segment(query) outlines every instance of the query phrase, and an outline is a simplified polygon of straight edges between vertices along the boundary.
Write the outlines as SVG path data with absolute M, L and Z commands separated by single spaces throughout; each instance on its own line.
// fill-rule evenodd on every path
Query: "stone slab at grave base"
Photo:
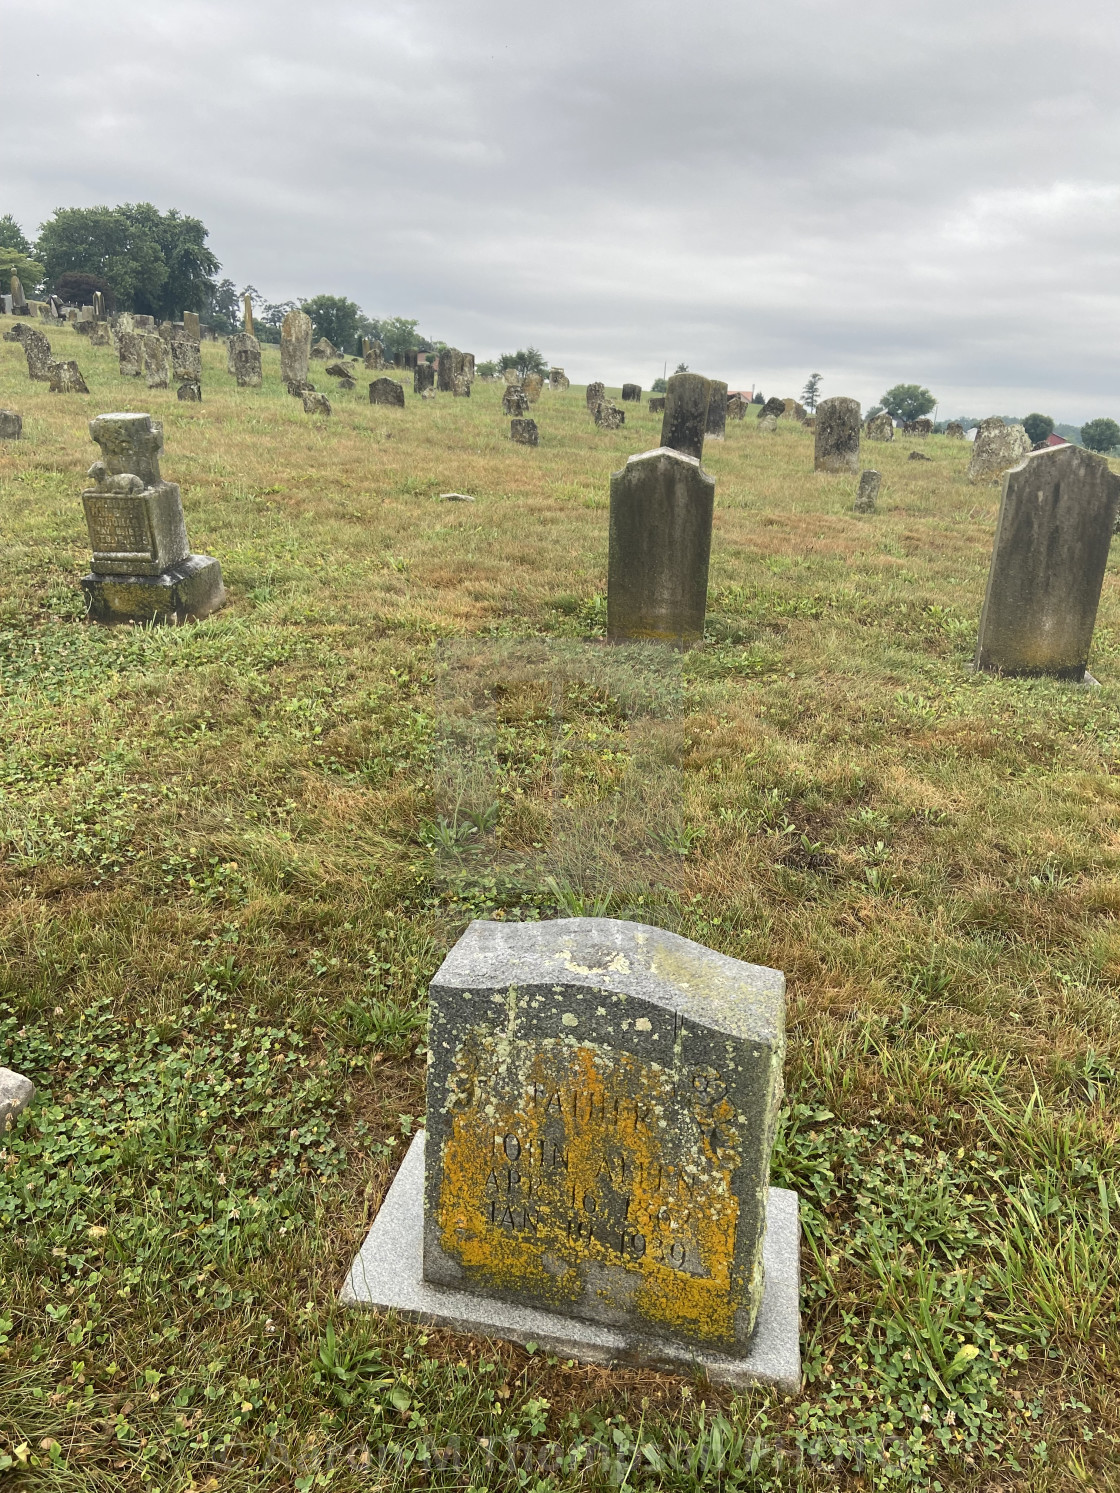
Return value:
M 416 1134 L 339 1295 L 343 1305 L 396 1311 L 413 1320 L 467 1334 L 527 1344 L 532 1341 L 547 1352 L 587 1362 L 655 1366 L 688 1374 L 701 1369 L 712 1383 L 740 1388 L 769 1384 L 789 1394 L 799 1391 L 801 1379 L 799 1296 L 799 1230 L 797 1193 L 770 1187 L 764 1253 L 765 1286 L 756 1328 L 745 1357 L 731 1357 L 678 1342 L 654 1339 L 546 1311 L 430 1284 L 422 1278 L 424 1166 L 425 1132 Z
M 221 607 L 226 599 L 219 560 L 206 555 L 192 554 L 156 575 L 108 575 L 89 573 L 80 582 L 88 604 L 88 620 L 103 624 L 134 623 L 178 623 L 203 618 Z

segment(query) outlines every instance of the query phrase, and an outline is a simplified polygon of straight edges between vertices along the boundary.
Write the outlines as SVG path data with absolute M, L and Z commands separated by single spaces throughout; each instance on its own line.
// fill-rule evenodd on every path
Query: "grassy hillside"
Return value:
M 0 709 L 0 1059 L 40 1085 L 35 1109 L 8 1141 L 0 1181 L 0 1460 L 58 1488 L 599 1486 L 752 1487 L 825 1485 L 819 1460 L 867 1486 L 1100 1487 L 1118 1458 L 1117 1368 L 1120 901 L 1120 588 L 1109 566 L 1091 663 L 1100 691 L 969 675 L 999 493 L 964 481 L 970 446 L 932 437 L 915 463 L 905 440 L 864 450 L 884 475 L 878 515 L 852 515 L 855 481 L 812 473 L 812 435 L 790 424 L 765 437 L 749 417 L 704 455 L 717 486 L 708 643 L 689 655 L 604 646 L 608 474 L 658 439 L 659 418 L 630 406 L 621 432 L 596 431 L 579 388 L 540 399 L 540 449 L 511 446 L 496 384 L 391 411 L 332 389 L 333 418 L 309 418 L 280 388 L 278 351 L 265 348 L 265 388 L 236 390 L 219 347 L 207 345 L 202 405 L 119 378 L 115 356 L 68 331 L 51 334 L 56 354 L 79 358 L 91 396 L 58 396 L 27 380 L 21 347 L 0 341 L 0 405 L 23 412 L 24 440 L 0 445 Z M 787 1101 L 772 1177 L 802 1194 L 806 1388 L 794 1401 L 729 1394 L 654 1373 L 597 1370 L 339 1310 L 335 1295 L 422 1111 L 425 983 L 471 917 L 546 917 L 604 911 L 659 924 L 790 977 Z M 231 605 L 202 625 L 153 631 L 86 627 L 78 582 L 89 560 L 80 500 L 94 413 L 142 409 L 165 421 L 164 477 L 181 484 L 193 548 L 220 557 Z M 537 1458 L 533 1472 L 509 1471 L 505 1437 Z

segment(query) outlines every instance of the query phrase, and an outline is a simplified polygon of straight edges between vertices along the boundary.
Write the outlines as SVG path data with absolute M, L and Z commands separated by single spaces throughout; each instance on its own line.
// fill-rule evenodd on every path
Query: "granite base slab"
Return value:
M 180 623 L 203 618 L 224 605 L 226 598 L 219 560 L 206 555 L 193 554 L 155 576 L 87 574 L 80 583 L 87 600 L 88 620 L 104 624 L 139 623 Z
M 606 1326 L 430 1284 L 422 1279 L 424 1133 L 416 1134 L 339 1295 L 343 1305 L 395 1311 L 410 1319 L 472 1335 L 538 1345 L 543 1351 L 582 1361 L 656 1367 L 675 1372 L 703 1372 L 711 1382 L 739 1388 L 766 1384 L 792 1394 L 801 1387 L 798 1196 L 793 1190 L 770 1188 L 764 1253 L 765 1287 L 757 1325 L 746 1354 L 740 1358 L 702 1350 L 684 1343 L 643 1337 Z

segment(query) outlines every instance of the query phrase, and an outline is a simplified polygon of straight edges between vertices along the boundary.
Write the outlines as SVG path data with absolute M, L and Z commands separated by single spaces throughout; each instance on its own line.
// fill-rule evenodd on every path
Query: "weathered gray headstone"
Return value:
M 465 371 L 455 375 L 453 382 L 452 393 L 454 397 L 471 397 L 471 379 Z
M 891 442 L 894 438 L 895 430 L 892 416 L 888 412 L 884 411 L 868 419 L 866 426 L 867 439 L 878 442 Z
M 614 405 L 613 401 L 606 399 L 596 406 L 594 412 L 594 418 L 597 427 L 608 430 L 615 430 L 621 428 L 625 423 L 625 411 Z
M 529 402 L 523 391 L 517 386 L 508 386 L 503 390 L 502 403 L 503 413 L 509 416 L 520 416 L 527 415 L 529 410 Z
M 420 395 L 434 387 L 436 372 L 435 365 L 419 360 L 413 372 L 414 393 Z
M 760 408 L 759 419 L 767 416 L 782 417 L 786 412 L 786 402 L 782 399 L 773 396 Z
M 105 347 L 111 347 L 113 342 L 111 329 L 107 321 L 95 321 L 91 326 L 89 333 L 90 346 Z
M 119 370 L 122 377 L 142 377 L 144 372 L 143 346 L 145 334 L 130 330 L 121 330 L 118 335 Z
M 512 442 L 535 447 L 539 445 L 539 431 L 535 419 L 516 417 L 511 419 L 510 430 L 510 438 Z
M 463 353 L 456 348 L 447 348 L 440 351 L 438 361 L 437 387 L 440 392 L 454 392 L 454 380 L 464 372 Z
M 522 390 L 531 404 L 537 403 L 543 390 L 543 379 L 539 373 L 531 372 L 523 377 L 521 385 Z
M 170 374 L 169 361 L 169 347 L 159 335 L 146 334 L 142 341 L 142 351 L 144 374 L 148 389 L 168 388 Z
M 932 421 L 925 417 L 920 417 L 913 420 L 904 422 L 903 433 L 911 437 L 926 438 L 933 433 Z
M 758 419 L 758 428 L 761 432 L 768 433 L 776 433 L 778 422 L 778 417 L 772 413 L 761 415 Z
M 621 390 L 621 399 L 625 402 L 636 402 L 640 403 L 642 393 L 641 386 L 633 383 L 623 383 Z
M 1031 441 L 1022 425 L 1007 425 L 998 416 L 981 421 L 973 444 L 967 479 L 971 484 L 992 479 L 1016 464 L 1031 451 Z
M 699 460 L 702 456 L 712 389 L 711 381 L 696 373 L 674 374 L 668 379 L 660 445 L 674 449 Z
M 593 413 L 598 404 L 602 402 L 606 396 L 605 385 L 601 382 L 592 382 L 586 388 L 585 398 L 587 409 Z
M 651 413 L 664 413 L 666 406 L 666 397 L 663 395 L 650 397 L 648 401 L 648 408 Z
M 784 413 L 786 417 L 791 418 L 800 423 L 804 423 L 807 417 L 807 412 L 804 406 L 796 400 L 792 398 L 787 398 L 784 402 Z
M 301 385 L 307 382 L 311 347 L 312 329 L 311 319 L 301 309 L 293 308 L 286 313 L 281 325 L 280 352 L 281 378 L 284 383 Z
M 463 375 L 473 384 L 476 377 L 476 363 L 475 354 L 468 352 L 464 352 L 462 356 L 463 358 Z
M 25 353 L 29 378 L 34 381 L 49 382 L 50 378 L 49 370 L 52 359 L 51 345 L 46 335 L 34 326 L 21 327 L 22 335 L 20 339 Z
M 358 364 L 339 361 L 326 364 L 325 373 L 339 381 L 339 386 L 345 390 L 354 389 L 356 381 L 355 376 L 358 370 Z
M 1076 681 L 1084 680 L 1106 564 L 1120 497 L 1120 478 L 1111 472 L 1107 460 L 1071 444 L 1030 454 L 1003 477 L 1002 494 L 986 593 L 980 622 L 976 668 L 1011 675 L 1045 675 Z
M 841 396 L 824 400 L 817 408 L 814 434 L 814 460 L 815 470 L 833 473 L 857 474 L 859 470 L 861 424 L 859 401 Z
M 961 440 L 965 440 L 965 434 L 963 426 L 960 422 L 952 421 L 947 424 L 945 431 L 945 436 L 950 439 Z
M 871 513 L 876 511 L 876 505 L 881 483 L 881 474 L 873 469 L 866 469 L 860 473 L 858 493 L 854 505 L 854 511 L 864 513 Z
M 103 453 L 89 470 L 90 485 L 82 495 L 93 558 L 90 573 L 81 581 L 91 619 L 102 623 L 183 621 L 190 617 L 203 617 L 223 604 L 225 597 L 219 562 L 210 556 L 190 554 L 178 485 L 163 481 L 158 464 L 163 444 L 163 426 L 146 414 L 118 413 L 101 415 L 90 422 L 90 434 Z
M 192 311 L 183 311 L 183 328 L 186 334 L 197 343 L 201 341 L 201 327 L 199 314 Z
M 763 1298 L 769 1167 L 782 1093 L 785 980 L 779 971 L 742 963 L 659 928 L 614 920 L 581 918 L 532 923 L 473 922 L 431 982 L 425 1155 L 424 1280 L 621 1329 L 645 1338 L 738 1357 L 748 1350 Z
M 521 373 L 515 368 L 511 367 L 505 369 L 502 374 L 502 377 L 507 386 L 512 385 L 520 385 L 521 381 Z
M 0 439 L 20 439 L 22 435 L 22 416 L 13 410 L 0 409 Z
M 707 420 L 705 433 L 707 437 L 721 440 L 725 440 L 728 397 L 728 385 L 724 381 L 712 380 L 707 415 Z
M 369 385 L 369 403 L 376 405 L 405 407 L 405 392 L 402 384 L 389 377 L 383 377 L 372 381 Z
M 6 1067 L 0 1067 L 0 1140 L 14 1129 L 19 1115 L 26 1109 L 33 1099 L 36 1091 L 34 1083 L 28 1078 Z
M 329 400 L 325 394 L 311 390 L 304 390 L 302 394 L 302 404 L 305 413 L 329 416 L 333 413 Z
M 143 332 L 156 332 L 156 327 L 155 317 L 147 314 L 133 313 L 133 324 L 135 330 Z
M 749 402 L 739 393 L 728 394 L 726 406 L 726 418 L 742 421 L 745 415 Z
M 173 335 L 170 345 L 173 378 L 177 385 L 177 397 L 184 401 L 198 402 L 201 398 L 201 386 L 202 368 L 200 343 L 183 328 Z
M 385 367 L 383 346 L 380 341 L 365 339 L 368 344 L 364 349 L 363 359 L 366 369 L 372 371 L 380 371 Z
M 703 637 L 715 487 L 714 480 L 701 469 L 698 458 L 664 447 L 629 458 L 626 466 L 611 476 L 608 567 L 607 634 L 609 641 L 651 639 L 686 648 Z
M 259 388 L 262 384 L 262 369 L 260 345 L 256 337 L 249 333 L 241 333 L 230 337 L 228 346 L 227 367 L 235 378 L 238 387 Z
M 570 387 L 570 381 L 566 376 L 562 368 L 554 367 L 549 370 L 548 378 L 550 390 L 554 392 L 560 392 L 566 390 Z
M 326 360 L 336 358 L 339 352 L 328 339 L 324 337 L 314 344 L 310 351 L 310 359 L 315 360 Z
M 53 360 L 48 364 L 49 376 L 49 391 L 53 393 L 75 393 L 88 394 L 89 390 L 81 373 L 77 362 L 73 360 Z
M 908 457 L 908 461 L 915 461 L 932 462 L 933 459 L 925 453 L 917 450 L 911 450 Z
M 20 278 L 13 272 L 10 281 L 12 304 L 11 315 L 16 316 L 30 316 L 30 308 L 27 302 Z

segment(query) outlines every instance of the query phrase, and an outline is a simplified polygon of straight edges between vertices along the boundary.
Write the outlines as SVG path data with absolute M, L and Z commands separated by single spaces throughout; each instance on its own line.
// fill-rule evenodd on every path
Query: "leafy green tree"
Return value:
M 916 384 L 899 384 L 888 390 L 882 397 L 882 406 L 895 419 L 911 421 L 926 415 L 935 408 L 936 400 L 929 390 Z
M 689 372 L 689 367 L 686 363 L 682 362 L 677 365 L 674 371 L 674 374 L 681 374 Z
M 761 391 L 756 391 L 751 402 L 756 405 L 764 405 L 766 401 L 764 396 Z
M 515 369 L 523 376 L 532 373 L 543 375 L 547 373 L 548 365 L 540 351 L 531 346 L 512 353 L 502 355 L 498 361 L 502 373 L 509 369 Z
M 1046 441 L 1053 432 L 1055 423 L 1051 417 L 1038 413 L 1031 413 L 1024 418 L 1022 424 L 1033 445 L 1038 445 Z
M 867 411 L 864 417 L 866 419 L 870 419 L 883 412 L 883 406 L 880 404 L 873 404 Z
M 185 309 L 202 310 L 214 288 L 213 277 L 220 265 L 206 245 L 207 231 L 201 221 L 173 210 L 163 214 L 150 202 L 109 207 L 59 209 L 41 228 L 36 251 L 44 263 L 46 280 L 53 285 L 66 271 L 79 271 L 100 276 L 109 283 L 120 307 L 164 319 L 177 319 Z
M 340 350 L 352 349 L 361 334 L 361 327 L 365 319 L 360 307 L 354 302 L 344 297 L 321 294 L 302 302 L 301 309 L 311 318 L 314 338 L 318 339 L 325 338 Z
M 45 273 L 43 264 L 17 248 L 5 245 L 0 241 L 0 291 L 7 294 L 12 274 L 18 275 L 25 294 L 34 296 L 43 279 Z
M 810 412 L 815 412 L 819 401 L 819 393 L 822 380 L 822 376 L 819 372 L 815 372 L 810 375 L 802 392 L 802 400 Z
M 1103 454 L 1113 451 L 1120 443 L 1120 427 L 1115 420 L 1106 417 L 1093 420 L 1082 426 L 1080 433 L 1083 445 L 1089 450 Z
M 390 318 L 382 319 L 377 325 L 377 338 L 381 341 L 386 358 L 390 361 L 395 361 L 398 356 L 417 347 L 424 339 L 417 337 L 418 320 L 395 316 Z
M 0 244 L 11 250 L 15 250 L 29 256 L 33 254 L 32 246 L 24 234 L 20 226 L 11 214 L 0 215 Z
M 206 296 L 201 309 L 201 315 L 219 334 L 228 335 L 240 321 L 241 307 L 234 282 L 228 278 L 223 278 L 220 282 L 213 286 Z
M 654 395 L 659 395 L 667 392 L 667 380 L 663 377 L 659 377 L 654 380 L 650 392 Z
M 487 360 L 480 363 L 476 366 L 476 375 L 482 379 L 493 379 L 496 375 L 498 370 L 496 361 Z
M 94 291 L 100 291 L 105 298 L 107 313 L 112 314 L 117 308 L 112 288 L 102 277 L 79 271 L 69 271 L 59 277 L 55 285 L 55 292 L 65 303 L 80 305 L 92 305 Z

